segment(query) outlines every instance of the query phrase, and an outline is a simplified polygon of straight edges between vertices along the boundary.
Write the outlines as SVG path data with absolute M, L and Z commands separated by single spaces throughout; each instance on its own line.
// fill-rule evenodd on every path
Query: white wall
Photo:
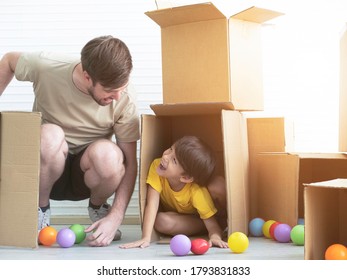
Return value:
M 344 0 L 318 1 L 309 0 L 303 1 L 267 0 L 259 1 L 233 0 L 235 1 L 216 1 L 232 7 L 254 5 L 268 7 L 287 14 L 268 23 L 263 27 L 265 111 L 254 115 L 281 115 L 293 120 L 295 128 L 295 151 L 316 152 L 337 151 L 338 137 L 338 108 L 339 34 L 344 22 Z M 161 65 L 160 28 L 143 13 L 157 8 L 154 0 L 62 0 L 58 1 L 44 0 L 14 0 L 0 2 L 0 56 L 9 51 L 15 50 L 20 51 L 47 50 L 70 53 L 78 55 L 83 45 L 93 37 L 110 34 L 119 37 L 127 43 L 133 55 L 134 65 L 132 79 L 138 93 L 138 103 L 141 114 L 152 113 L 148 104 L 162 103 L 161 88 Z M 0 99 L 0 110 L 31 110 L 33 95 L 30 83 L 13 81 Z M 78 203 L 63 202 L 53 203 L 53 214 L 58 215 L 66 213 L 75 214 L 86 214 L 86 201 Z M 138 215 L 138 194 L 136 190 L 127 214 Z

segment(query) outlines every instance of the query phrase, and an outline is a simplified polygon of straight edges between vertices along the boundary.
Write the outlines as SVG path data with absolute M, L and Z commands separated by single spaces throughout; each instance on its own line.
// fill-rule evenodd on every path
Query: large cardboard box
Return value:
M 331 245 L 337 243 L 347 245 L 347 179 L 334 179 L 334 180 L 305 184 L 304 196 L 305 198 L 305 259 L 310 260 L 321 260 L 325 258 L 325 250 Z
M 163 92 L 163 104 L 178 103 L 211 102 L 231 102 L 234 110 L 263 110 L 263 86 L 262 69 L 261 24 L 282 14 L 281 13 L 256 7 L 251 7 L 228 18 L 211 3 L 203 3 L 146 12 L 146 15 L 158 24 L 161 28 Z
M 139 193 L 141 217 L 141 223 L 143 220 L 144 209 L 146 204 L 146 194 L 147 190 L 146 183 L 147 174 L 151 163 L 155 158 L 162 156 L 163 151 L 172 145 L 175 140 L 185 135 L 194 135 L 199 137 L 212 147 L 217 156 L 219 164 L 218 172 L 225 176 L 227 187 L 227 201 L 228 227 L 229 233 L 236 231 L 248 232 L 248 195 L 247 191 L 248 183 L 248 153 L 246 123 L 241 112 L 230 110 L 230 103 L 189 104 L 170 104 L 152 105 L 151 107 L 156 115 L 141 115 L 141 122 L 142 131 L 141 136 L 140 163 L 140 189 Z M 156 233 L 153 233 L 153 240 L 158 240 L 160 236 Z
M 9 246 L 33 248 L 37 247 L 38 217 L 39 171 L 40 165 L 40 134 L 41 116 L 39 113 L 19 112 L 2 112 L 0 115 L 0 173 L 0 246 Z
M 258 185 L 257 216 L 266 220 L 271 219 L 293 226 L 297 224 L 299 218 L 304 218 L 304 184 L 329 180 L 337 178 L 347 178 L 347 155 L 340 153 L 260 153 L 257 158 L 258 170 Z
M 258 205 L 258 191 L 257 174 L 258 172 L 257 155 L 263 152 L 290 152 L 294 150 L 294 134 L 293 123 L 283 117 L 255 117 L 253 113 L 253 117 L 251 116 L 247 117 L 248 151 L 249 149 L 249 169 L 250 215 L 250 219 L 257 217 Z
M 339 119 L 339 151 L 343 152 L 347 152 L 347 24 L 346 24 L 342 33 L 340 41 L 340 86 Z

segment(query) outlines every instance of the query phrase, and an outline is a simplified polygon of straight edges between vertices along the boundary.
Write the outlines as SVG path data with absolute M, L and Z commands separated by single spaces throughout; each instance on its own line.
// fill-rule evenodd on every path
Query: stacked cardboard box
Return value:
M 304 185 L 305 232 L 305 259 L 312 260 L 324 259 L 326 249 L 331 245 L 337 243 L 347 245 L 347 211 L 346 207 L 347 203 L 347 174 L 346 163 L 341 164 L 341 159 L 339 163 L 335 162 L 328 166 L 327 170 L 321 170 L 324 175 L 317 179 L 314 183 Z M 346 159 L 347 145 L 347 84 L 346 80 L 347 72 L 347 25 L 345 25 L 341 34 L 340 43 L 340 86 L 339 131 L 339 151 L 343 153 L 338 157 Z M 331 172 L 327 178 L 328 172 Z
M 251 7 L 228 18 L 211 3 L 203 3 L 146 12 L 146 14 L 161 27 L 162 49 L 163 104 L 151 105 L 155 115 L 142 115 L 142 129 L 140 163 L 140 199 L 141 221 L 146 201 L 146 178 L 149 166 L 152 160 L 157 157 L 178 138 L 184 135 L 195 135 L 202 138 L 213 148 L 219 159 L 219 170 L 226 180 L 227 194 L 228 232 L 239 231 L 248 233 L 249 209 L 249 150 L 248 143 L 249 131 L 256 134 L 266 127 L 266 131 L 273 130 L 274 134 L 284 134 L 276 124 L 283 122 L 282 118 L 273 119 L 272 122 L 247 120 L 241 111 L 263 111 L 262 69 L 261 54 L 261 24 L 281 14 L 280 13 L 256 7 Z M 277 137 L 268 145 L 259 142 L 257 137 L 253 134 L 252 151 L 259 151 L 260 147 L 273 148 L 285 151 L 283 137 Z M 251 122 L 254 127 L 247 132 L 247 122 Z M 159 235 L 155 233 L 152 239 L 158 239 Z M 256 129 L 258 123 L 261 128 Z
M 332 180 L 309 184 L 305 184 L 305 259 L 312 260 L 320 260 L 325 258 L 325 251 L 330 245 L 337 244 L 347 245 L 347 179 L 336 179 Z
M 307 220 L 305 211 L 304 198 L 304 194 L 305 184 L 335 179 L 336 178 L 347 178 L 347 155 L 339 153 L 262 153 L 257 156 L 258 176 L 258 215 L 266 219 L 271 219 L 288 224 L 292 226 L 297 224 L 299 218 L 304 218 L 306 224 Z

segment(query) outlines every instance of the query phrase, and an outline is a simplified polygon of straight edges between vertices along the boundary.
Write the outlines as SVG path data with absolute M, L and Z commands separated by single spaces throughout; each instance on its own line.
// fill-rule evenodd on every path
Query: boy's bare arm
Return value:
M 160 196 L 159 192 L 158 192 L 150 186 L 148 184 L 147 191 L 146 204 L 144 214 L 143 226 L 142 233 L 142 237 L 140 240 L 133 242 L 125 244 L 120 245 L 120 248 L 126 249 L 130 248 L 134 248 L 138 247 L 143 248 L 148 247 L 150 244 L 151 237 L 153 230 L 155 221 L 159 206 Z
M 227 242 L 223 241 L 222 238 L 222 231 L 215 217 L 213 216 L 211 217 L 203 220 L 207 230 L 210 239 L 210 243 L 212 246 L 216 246 L 222 248 L 228 248 L 228 246 Z

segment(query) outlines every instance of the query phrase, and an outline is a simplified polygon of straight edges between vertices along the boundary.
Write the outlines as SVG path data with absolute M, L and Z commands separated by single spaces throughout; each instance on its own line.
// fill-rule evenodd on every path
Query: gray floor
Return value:
M 141 231 L 139 225 L 123 225 L 121 229 L 123 233 L 123 237 L 121 241 L 113 242 L 109 247 L 89 247 L 85 242 L 68 248 L 60 248 L 58 244 L 50 247 L 40 246 L 36 249 L 24 249 L 0 247 L 0 260 L 153 260 L 172 260 L 176 259 L 203 260 L 304 260 L 304 246 L 297 246 L 291 243 L 281 243 L 262 237 L 250 237 L 248 250 L 240 254 L 232 253 L 229 249 L 211 248 L 203 255 L 195 255 L 191 253 L 186 256 L 178 257 L 172 253 L 168 244 L 159 244 L 153 243 L 150 247 L 143 249 L 121 249 L 117 246 L 121 244 L 136 240 L 141 236 Z

